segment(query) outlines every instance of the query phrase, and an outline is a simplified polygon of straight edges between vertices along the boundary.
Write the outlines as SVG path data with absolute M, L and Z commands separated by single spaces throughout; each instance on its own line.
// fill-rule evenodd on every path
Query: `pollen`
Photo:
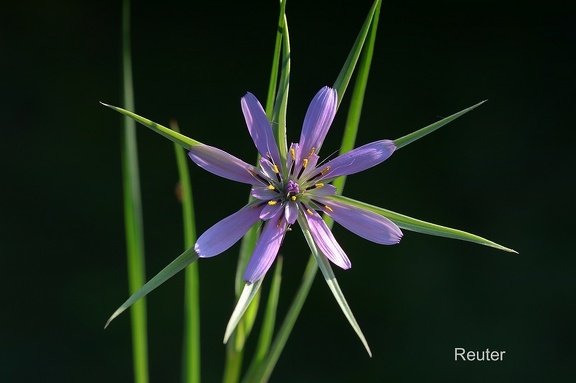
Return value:
M 290 154 L 293 161 L 295 161 L 296 157 L 295 154 L 295 150 L 294 148 L 290 148 Z
M 310 209 L 306 209 L 306 210 L 309 215 L 313 215 L 313 213 Z
M 267 187 L 269 190 L 276 190 L 274 186 L 271 184 Z
M 276 174 L 279 174 L 279 171 L 278 166 L 274 164 L 273 167 L 273 169 Z
M 306 157 L 304 160 L 303 158 L 303 162 L 302 164 L 303 168 L 306 168 L 308 164 L 308 160 Z
M 332 212 L 333 212 L 333 209 L 330 207 L 326 205 L 324 205 L 324 208 L 329 211 Z
M 269 202 L 268 200 L 268 205 L 272 206 L 277 204 L 278 201 L 274 200 L 270 200 Z
M 291 200 L 294 201 L 296 201 L 297 197 L 295 196 L 291 196 Z

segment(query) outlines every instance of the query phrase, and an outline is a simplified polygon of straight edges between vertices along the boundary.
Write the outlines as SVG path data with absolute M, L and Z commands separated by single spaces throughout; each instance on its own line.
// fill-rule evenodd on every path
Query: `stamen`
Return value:
M 303 172 L 307 166 L 308 164 L 308 159 L 306 158 L 304 158 L 302 162 L 302 167 L 299 172 L 298 177 L 299 179 L 302 176 Z
M 277 204 L 278 201 L 276 200 L 270 200 L 269 202 L 268 200 L 268 205 L 272 206 Z
M 269 190 L 276 190 L 276 189 L 271 183 L 268 187 Z
M 324 208 L 329 211 L 332 212 L 333 212 L 333 209 L 330 207 L 326 205 L 324 205 Z
M 312 190 L 318 188 L 320 188 L 324 186 L 324 183 L 318 183 L 316 184 L 311 186 L 305 189 L 308 190 Z
M 296 158 L 295 154 L 295 150 L 294 148 L 290 148 L 290 152 L 292 160 L 295 161 Z
M 314 214 L 310 209 L 306 209 L 306 210 L 309 215 L 313 215 Z
M 291 196 L 291 200 L 294 201 L 296 201 L 297 197 L 295 196 Z
M 315 148 L 316 147 L 312 147 L 308 155 L 308 157 L 309 157 L 314 154 Z
M 275 164 L 274 163 L 273 168 L 274 171 L 277 175 L 279 172 L 279 170 L 277 165 Z
M 248 169 L 249 173 L 254 177 L 260 181 L 265 184 L 269 183 L 266 179 L 261 176 L 256 172 L 250 169 Z
M 325 167 L 320 173 L 318 173 L 313 177 L 308 181 L 312 181 L 319 178 L 323 176 L 330 170 L 330 166 Z

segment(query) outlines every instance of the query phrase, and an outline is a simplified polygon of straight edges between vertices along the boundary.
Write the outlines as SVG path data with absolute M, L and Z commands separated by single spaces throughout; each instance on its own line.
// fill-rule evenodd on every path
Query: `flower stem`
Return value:
M 135 122 L 124 116 L 123 121 L 122 166 L 123 173 L 124 207 L 129 286 L 130 293 L 134 292 L 145 283 L 145 271 L 142 211 Z M 131 319 L 134 379 L 136 383 L 148 383 L 148 359 L 146 301 L 142 299 L 131 307 Z M 122 50 L 123 106 L 128 109 L 133 110 L 134 104 L 130 44 L 130 0 L 124 0 L 122 10 Z
M 188 383 L 199 383 L 201 375 L 200 346 L 200 318 L 199 295 L 199 280 L 198 263 L 195 262 L 186 267 L 185 271 L 184 312 L 184 330 L 183 359 L 182 363 L 183 373 L 183 382 Z M 182 204 L 184 236 L 184 247 L 187 249 L 193 246 L 196 240 L 195 218 L 191 183 L 186 153 L 176 142 L 174 145 L 179 175 L 179 192 L 178 194 Z M 171 129 L 179 132 L 177 123 L 174 120 L 170 125 Z

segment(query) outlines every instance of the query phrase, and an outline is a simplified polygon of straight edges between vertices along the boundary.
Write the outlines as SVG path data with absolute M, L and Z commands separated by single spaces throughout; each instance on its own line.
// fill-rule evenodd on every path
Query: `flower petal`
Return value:
M 377 165 L 389 158 L 396 149 L 393 141 L 389 140 L 379 140 L 354 149 L 329 161 L 319 169 L 325 169 L 329 166 L 329 170 L 323 175 L 321 179 L 328 179 L 360 172 Z
M 268 204 L 264 205 L 260 214 L 260 219 L 266 221 L 273 218 L 282 210 L 283 210 L 283 206 L 280 202 L 275 204 Z
M 207 145 L 195 145 L 190 148 L 188 155 L 197 165 L 210 172 L 224 178 L 239 182 L 255 185 L 263 182 L 258 182 L 254 175 L 262 173 L 253 166 L 248 164 L 232 155 L 220 149 Z
M 318 183 L 308 188 L 305 192 L 306 197 L 311 198 L 321 197 L 328 196 L 336 194 L 337 190 L 338 189 L 334 186 L 330 184 L 329 184 Z M 323 185 L 320 188 L 319 185 Z
M 314 147 L 316 153 L 319 151 L 336 113 L 337 107 L 337 94 L 336 90 L 329 87 L 323 87 L 315 96 L 310 104 L 305 117 L 299 143 L 301 158 L 306 157 Z
M 267 272 L 275 258 L 285 235 L 287 223 L 285 219 L 278 220 L 282 213 L 280 213 L 266 223 L 255 247 L 252 255 L 244 273 L 244 280 L 250 283 L 252 283 L 262 278 Z
M 291 225 L 297 220 L 298 216 L 299 209 L 298 208 L 298 203 L 293 201 L 288 201 L 285 205 L 285 217 L 288 223 Z
M 222 253 L 233 245 L 249 230 L 252 225 L 258 221 L 261 209 L 255 205 L 249 205 L 244 207 L 237 212 L 218 222 L 202 234 L 198 239 L 195 245 L 195 250 L 201 258 L 211 257 Z
M 309 209 L 313 214 L 306 213 L 305 216 L 308 222 L 312 236 L 319 250 L 331 261 L 338 266 L 344 269 L 348 269 L 351 267 L 351 263 L 349 259 L 334 237 L 331 231 L 317 212 Z
M 262 157 L 268 157 L 269 153 L 276 165 L 280 166 L 280 156 L 279 152 L 270 123 L 261 104 L 253 94 L 247 93 L 241 100 L 241 106 L 249 132 L 255 144 L 255 145 Z
M 380 244 L 390 245 L 399 243 L 403 235 L 399 227 L 387 218 L 373 212 L 338 201 L 328 198 L 321 197 L 314 200 L 319 202 L 323 205 L 317 206 L 342 226 L 361 237 L 373 242 Z
M 260 186 L 262 187 L 256 187 L 252 188 L 251 193 L 252 196 L 260 200 L 268 201 L 274 199 L 278 198 L 280 195 L 278 191 L 276 190 L 272 190 L 268 187 Z

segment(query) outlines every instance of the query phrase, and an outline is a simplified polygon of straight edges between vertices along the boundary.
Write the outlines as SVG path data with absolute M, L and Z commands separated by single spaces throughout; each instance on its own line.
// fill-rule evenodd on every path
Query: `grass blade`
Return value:
M 343 196 L 333 196 L 332 198 L 345 203 L 374 212 L 388 218 L 398 225 L 400 228 L 425 234 L 466 241 L 491 247 L 508 252 L 517 253 L 516 251 L 479 236 L 460 230 L 447 227 L 427 222 L 372 205 Z
M 125 109 L 111 105 L 106 104 L 101 102 L 101 104 L 114 110 L 147 127 L 175 143 L 185 148 L 186 149 L 190 149 L 191 146 L 202 145 L 202 143 L 188 137 L 187 137 L 164 126 L 147 119 Z
M 184 252 L 162 270 L 154 277 L 140 288 L 125 301 L 111 316 L 105 324 L 105 328 L 117 317 L 141 298 L 145 296 L 190 264 L 198 259 L 198 256 L 192 247 Z
M 201 375 L 200 342 L 200 318 L 199 295 L 199 280 L 198 263 L 194 262 L 185 268 L 184 299 L 184 315 L 183 360 L 182 366 L 183 370 L 183 381 L 187 383 L 199 383 Z M 175 142 L 174 147 L 179 176 L 179 194 L 182 205 L 184 244 L 185 248 L 191 248 L 194 244 L 196 240 L 196 235 L 195 218 L 191 183 L 188 165 L 188 158 L 185 151 Z M 172 130 L 179 132 L 177 123 L 174 120 L 170 125 Z
M 465 114 L 483 104 L 486 100 L 474 105 L 461 111 L 451 115 L 441 120 L 427 126 L 412 133 L 397 139 L 394 142 L 398 150 L 399 149 L 429 134 L 459 117 Z
M 124 117 L 123 122 L 122 165 L 124 200 L 124 210 L 128 268 L 129 290 L 131 294 L 135 291 L 145 282 L 144 239 L 141 197 L 136 132 L 134 121 Z M 136 383 L 145 383 L 149 382 L 148 361 L 147 320 L 146 300 L 142 300 L 131 308 L 131 321 L 133 360 L 134 378 Z M 134 102 L 130 39 L 130 0 L 124 0 L 122 7 L 122 75 L 123 103 L 126 108 L 134 109 Z

